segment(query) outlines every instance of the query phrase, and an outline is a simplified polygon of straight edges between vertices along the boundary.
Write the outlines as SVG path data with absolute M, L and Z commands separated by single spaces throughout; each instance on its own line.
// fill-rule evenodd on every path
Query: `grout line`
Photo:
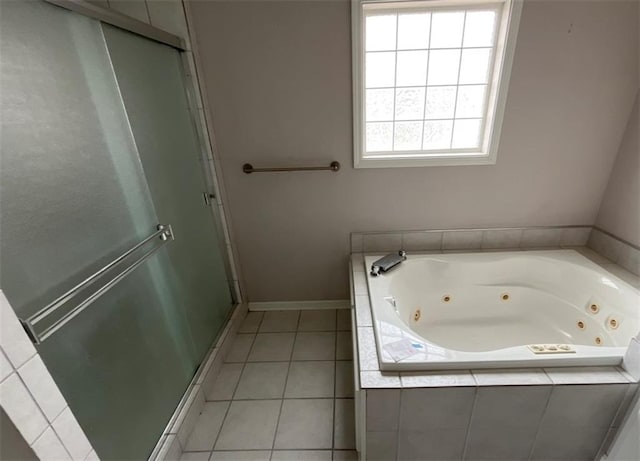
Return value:
M 466 459 L 468 447 L 470 433 L 471 431 L 471 427 L 477 404 L 478 400 L 479 388 L 477 385 L 474 389 L 474 399 L 467 426 L 464 442 L 462 456 L 462 460 Z M 476 381 L 474 376 L 473 378 L 477 384 L 477 379 Z

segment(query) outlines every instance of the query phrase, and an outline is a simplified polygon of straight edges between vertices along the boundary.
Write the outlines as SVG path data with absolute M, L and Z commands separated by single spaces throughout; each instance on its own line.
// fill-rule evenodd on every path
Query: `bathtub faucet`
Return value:
M 392 253 L 385 256 L 377 260 L 372 264 L 371 269 L 370 276 L 378 276 L 382 272 L 387 272 L 392 268 L 399 264 L 406 259 L 406 253 L 404 250 L 400 250 L 397 254 Z

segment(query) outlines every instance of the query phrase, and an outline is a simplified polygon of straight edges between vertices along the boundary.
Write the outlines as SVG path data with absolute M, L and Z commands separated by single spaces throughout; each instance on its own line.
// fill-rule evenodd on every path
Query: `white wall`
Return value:
M 194 28 L 228 196 L 231 216 L 250 301 L 328 299 L 347 298 L 347 260 L 349 232 L 360 231 L 461 227 L 594 224 L 636 91 L 638 78 L 637 1 L 525 1 L 497 163 L 493 166 L 356 170 L 352 169 L 350 7 L 348 0 L 302 1 L 190 1 Z M 328 164 L 330 160 L 339 160 L 344 168 L 338 173 L 319 172 L 244 175 L 240 169 L 246 161 L 261 166 Z

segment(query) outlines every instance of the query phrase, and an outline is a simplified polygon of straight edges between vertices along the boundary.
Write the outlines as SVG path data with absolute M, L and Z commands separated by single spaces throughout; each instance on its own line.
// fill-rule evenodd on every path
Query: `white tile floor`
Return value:
M 215 383 L 205 391 L 207 401 L 186 446 L 182 461 L 357 461 L 354 430 L 353 371 L 349 310 L 317 310 L 312 311 L 290 311 L 250 312 L 244 321 Z

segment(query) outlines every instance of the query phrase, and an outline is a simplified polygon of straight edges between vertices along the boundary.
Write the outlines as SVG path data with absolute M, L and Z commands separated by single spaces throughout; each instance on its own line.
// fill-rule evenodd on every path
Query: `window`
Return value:
M 518 0 L 436 0 L 383 2 L 371 0 L 353 0 L 354 110 L 354 161 L 356 167 L 378 167 L 491 164 L 495 161 L 521 4 Z

